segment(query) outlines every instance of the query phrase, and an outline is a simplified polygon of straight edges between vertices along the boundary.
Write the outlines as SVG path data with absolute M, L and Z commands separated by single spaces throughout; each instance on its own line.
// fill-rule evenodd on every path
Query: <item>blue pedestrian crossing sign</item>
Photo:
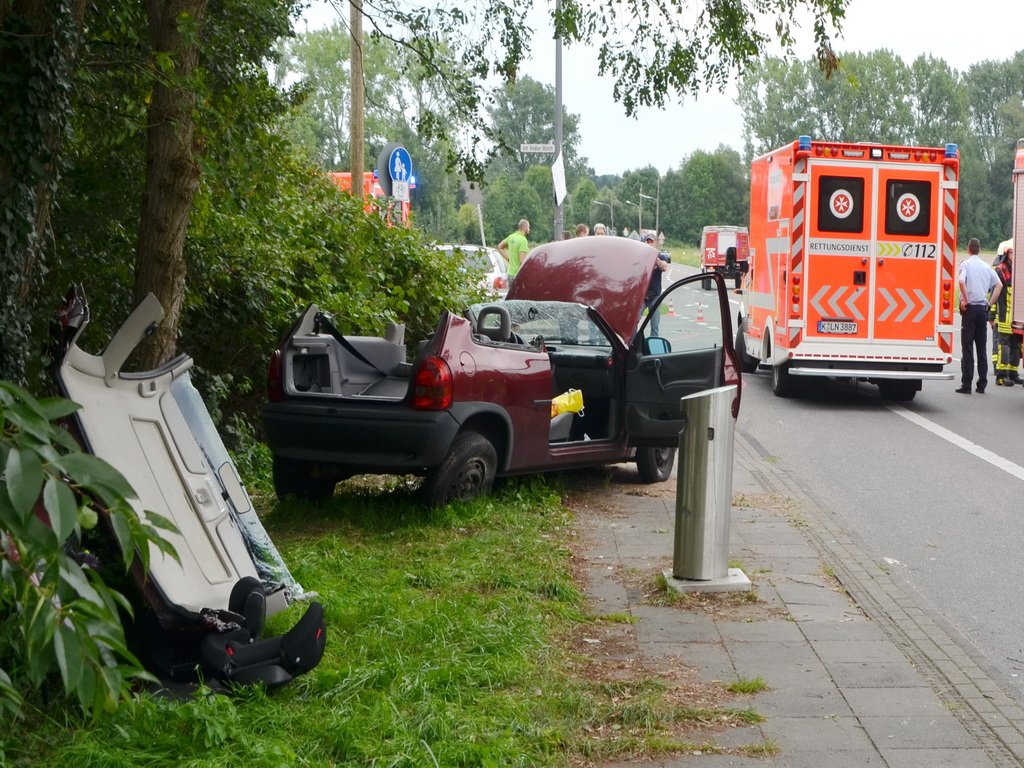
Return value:
M 388 159 L 388 174 L 391 180 L 392 194 L 396 201 L 405 202 L 410 200 L 409 192 L 412 175 L 412 167 L 411 158 L 408 152 L 404 147 L 399 146 L 392 149 Z

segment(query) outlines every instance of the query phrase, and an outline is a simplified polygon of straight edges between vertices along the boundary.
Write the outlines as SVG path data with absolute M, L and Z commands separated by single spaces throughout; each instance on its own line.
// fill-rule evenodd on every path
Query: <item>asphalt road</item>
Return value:
M 1024 550 L 1024 387 L 997 388 L 990 373 L 988 393 L 966 396 L 953 392 L 959 384 L 959 356 L 946 370 L 957 375 L 953 381 L 926 382 L 914 401 L 903 405 L 880 400 L 876 386 L 819 380 L 804 396 L 787 400 L 773 396 L 768 371 L 745 376 L 738 430 L 760 447 L 766 459 L 785 471 L 859 540 L 877 563 L 905 581 L 976 646 L 986 661 L 1010 683 L 1018 698 L 1024 700 Z

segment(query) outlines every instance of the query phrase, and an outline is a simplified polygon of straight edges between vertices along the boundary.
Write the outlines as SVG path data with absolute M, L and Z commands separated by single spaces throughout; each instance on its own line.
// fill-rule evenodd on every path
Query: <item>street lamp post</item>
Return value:
M 608 208 L 610 215 L 610 220 L 609 225 L 614 233 L 614 212 L 613 208 L 611 204 L 596 200 L 591 201 L 591 205 L 596 204 Z
M 643 199 L 651 200 L 656 202 L 656 225 L 655 230 L 658 231 L 657 212 L 658 203 L 657 198 L 647 195 L 641 192 L 640 194 L 641 200 L 641 204 Z
M 660 220 L 660 176 L 659 174 L 657 185 L 657 189 L 656 193 L 657 197 L 656 206 L 656 228 L 659 238 L 661 237 Z
M 639 236 L 642 229 L 642 206 L 639 204 L 632 201 L 626 200 L 625 203 L 633 206 L 638 208 L 638 226 L 637 231 Z

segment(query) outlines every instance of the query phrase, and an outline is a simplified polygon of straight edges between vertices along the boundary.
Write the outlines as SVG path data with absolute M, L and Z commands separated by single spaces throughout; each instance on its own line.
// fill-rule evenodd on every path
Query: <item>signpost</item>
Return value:
M 411 199 L 409 193 L 412 168 L 411 157 L 404 147 L 399 146 L 393 149 L 390 154 L 388 164 L 388 173 L 391 179 L 392 193 L 396 201 L 407 202 Z
M 520 151 L 524 153 L 531 153 L 535 154 L 548 153 L 555 153 L 555 147 L 554 143 L 524 143 L 520 145 Z
M 410 200 L 409 193 L 410 183 L 413 179 L 411 158 L 408 151 L 401 145 L 397 143 L 390 143 L 382 149 L 377 158 L 377 180 L 385 196 L 393 197 L 398 201 L 406 202 Z M 404 193 L 404 197 L 399 197 L 400 193 Z

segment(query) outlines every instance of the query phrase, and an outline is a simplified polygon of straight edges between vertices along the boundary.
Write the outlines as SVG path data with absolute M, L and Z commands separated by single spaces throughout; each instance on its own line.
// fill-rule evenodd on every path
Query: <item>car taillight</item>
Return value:
M 425 358 L 416 372 L 414 382 L 412 406 L 416 409 L 427 410 L 443 410 L 449 408 L 453 401 L 453 380 L 450 368 L 445 361 L 440 358 L 434 356 Z
M 267 379 L 266 388 L 268 400 L 272 402 L 279 402 L 284 399 L 283 384 L 283 356 L 280 349 L 273 351 L 267 373 Z
M 503 276 L 498 276 L 494 277 L 493 284 L 493 288 L 496 290 L 504 290 L 508 288 L 507 279 Z

